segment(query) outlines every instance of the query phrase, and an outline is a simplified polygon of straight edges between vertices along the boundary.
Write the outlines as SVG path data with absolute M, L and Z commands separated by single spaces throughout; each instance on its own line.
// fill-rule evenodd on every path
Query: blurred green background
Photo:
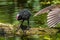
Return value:
M 32 15 L 30 19 L 30 26 L 33 27 L 48 27 L 47 24 L 46 20 L 48 20 L 46 18 L 48 17 L 46 16 L 47 14 L 48 13 L 40 15 L 35 17 L 33 17 L 34 14 L 40 10 L 50 5 L 54 4 L 58 4 L 59 3 L 60 5 L 60 0 L 0 0 L 0 23 L 7 23 L 14 24 L 18 25 L 19 23 L 20 22 L 16 20 L 16 14 L 19 13 L 20 8 L 19 10 L 20 6 L 18 5 L 20 4 L 29 9 L 30 10 Z M 50 35 L 41 36 L 37 35 L 31 36 L 33 37 L 28 40 L 60 40 L 60 34 L 58 33 L 58 34 L 53 36 L 53 37 L 48 36 Z M 16 39 L 12 38 L 7 39 L 9 40 L 20 40 L 17 36 Z M 1 36 L 0 40 L 8 40 L 6 39 L 5 39 L 2 37 Z M 23 23 L 26 24 L 28 23 Z M 59 24 L 58 26 L 60 26 Z

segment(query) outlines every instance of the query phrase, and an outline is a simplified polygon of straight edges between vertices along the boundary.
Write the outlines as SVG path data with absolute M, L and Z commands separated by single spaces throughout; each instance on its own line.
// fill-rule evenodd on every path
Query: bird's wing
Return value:
M 58 7 L 60 7 L 60 5 L 52 5 L 50 6 L 49 6 L 45 8 L 44 8 L 38 12 L 33 16 L 35 16 L 48 12 L 49 12 L 55 8 Z
M 59 10 L 55 10 L 48 13 L 47 18 L 47 25 L 50 27 L 55 27 L 58 22 L 59 24 L 60 20 L 60 8 Z

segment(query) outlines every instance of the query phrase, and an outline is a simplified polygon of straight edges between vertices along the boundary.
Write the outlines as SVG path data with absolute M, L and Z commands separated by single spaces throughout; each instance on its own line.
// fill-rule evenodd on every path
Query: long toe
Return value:
M 28 26 L 27 29 L 28 30 L 32 27 Z

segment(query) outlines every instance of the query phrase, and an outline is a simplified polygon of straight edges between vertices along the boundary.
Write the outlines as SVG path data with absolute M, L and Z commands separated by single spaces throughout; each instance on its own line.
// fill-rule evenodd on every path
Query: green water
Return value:
M 20 37 L 0 37 L 0 40 L 21 40 Z
M 55 34 L 57 35 L 36 35 L 26 36 L 20 37 L 16 36 L 12 37 L 0 37 L 0 40 L 60 40 L 60 33 Z

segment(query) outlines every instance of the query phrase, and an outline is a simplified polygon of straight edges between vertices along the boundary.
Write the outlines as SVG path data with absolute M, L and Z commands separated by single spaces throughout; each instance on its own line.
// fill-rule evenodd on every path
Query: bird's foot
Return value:
M 29 26 L 27 26 L 27 30 L 28 30 L 32 27 Z

